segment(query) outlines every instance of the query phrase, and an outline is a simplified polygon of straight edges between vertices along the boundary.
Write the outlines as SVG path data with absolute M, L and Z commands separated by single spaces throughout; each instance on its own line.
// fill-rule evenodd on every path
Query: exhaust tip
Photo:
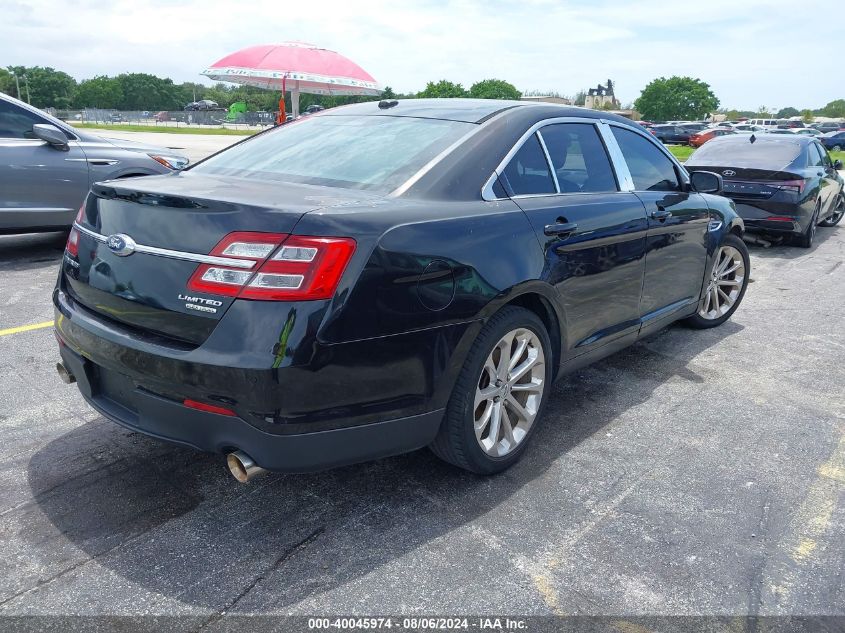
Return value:
M 266 472 L 266 470 L 257 465 L 247 454 L 241 451 L 236 451 L 227 455 L 227 465 L 232 476 L 241 483 L 246 483 L 252 479 Z
M 56 364 L 57 374 L 58 372 L 59 376 L 63 383 L 67 384 L 71 384 L 76 382 L 76 378 L 66 367 L 63 363 L 60 362 Z

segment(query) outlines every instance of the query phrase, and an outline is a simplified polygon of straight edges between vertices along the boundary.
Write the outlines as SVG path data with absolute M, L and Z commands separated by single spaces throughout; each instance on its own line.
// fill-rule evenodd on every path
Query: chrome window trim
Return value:
M 173 259 L 223 266 L 240 269 L 251 270 L 255 265 L 254 261 L 215 256 L 160 248 L 140 244 L 136 244 L 134 252 Z M 82 226 L 74 221 L 73 228 L 101 243 L 107 243 L 108 237 Z
M 538 139 L 546 160 L 548 168 L 553 180 L 556 194 L 560 194 L 561 192 L 559 181 L 556 174 L 556 171 L 544 139 L 539 128 L 535 134 Z
M 501 161 L 485 184 L 481 191 L 482 199 L 489 201 L 526 198 L 528 197 L 586 195 L 599 192 L 562 192 L 547 194 L 525 194 L 504 198 L 497 198 L 492 190 L 493 183 L 497 177 L 501 176 L 505 168 L 529 137 L 548 125 L 564 123 L 571 123 L 588 124 L 594 126 L 605 146 L 611 167 L 616 177 L 617 185 L 617 192 L 600 192 L 603 193 L 616 193 L 633 191 L 626 186 L 634 187 L 627 166 L 621 155 L 621 151 L 609 131 L 607 136 L 603 131 L 603 127 L 607 125 L 606 120 L 589 117 L 580 117 L 569 116 L 565 117 L 556 117 L 545 119 L 534 124 L 521 136 Z M 553 175 L 554 171 L 547 152 L 546 157 Z M 629 126 L 619 125 L 627 130 Z M 545 142 L 541 142 L 545 150 Z

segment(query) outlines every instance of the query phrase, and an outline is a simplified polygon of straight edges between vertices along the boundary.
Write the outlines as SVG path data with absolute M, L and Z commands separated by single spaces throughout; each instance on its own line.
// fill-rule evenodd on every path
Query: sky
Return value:
M 845 65 L 842 60 L 842 17 L 836 1 L 710 0 L 703 2 L 656 0 L 619 1 L 489 0 L 319 0 L 286 2 L 271 0 L 4 0 L 0 25 L 0 65 L 52 66 L 78 79 L 142 71 L 182 81 L 206 82 L 198 73 L 225 55 L 248 46 L 300 40 L 342 53 L 367 70 L 378 82 L 399 92 L 417 92 L 430 80 L 447 79 L 468 86 L 487 77 L 507 80 L 521 90 L 555 91 L 567 96 L 612 78 L 617 96 L 624 104 L 634 101 L 649 81 L 660 76 L 685 75 L 709 82 L 724 108 L 756 110 L 762 105 L 776 110 L 784 106 L 817 108 L 845 96 Z

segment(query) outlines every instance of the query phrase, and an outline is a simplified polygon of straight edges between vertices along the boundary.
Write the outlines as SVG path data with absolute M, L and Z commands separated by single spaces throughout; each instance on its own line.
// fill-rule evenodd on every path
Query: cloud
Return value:
M 632 101 L 652 78 L 677 74 L 699 77 L 710 83 L 725 106 L 745 108 L 765 106 L 819 106 L 843 95 L 831 72 L 838 33 L 838 21 L 817 19 L 829 12 L 830 4 L 812 0 L 799 5 L 778 0 L 709 0 L 707 4 L 676 3 L 668 7 L 664 0 L 567 2 L 551 0 L 457 0 L 445 2 L 430 0 L 375 0 L 357 3 L 337 0 L 285 3 L 274 0 L 255 0 L 240 4 L 224 0 L 149 0 L 145 2 L 15 0 L 4 6 L 4 19 L 0 25 L 0 64 L 47 65 L 62 69 L 79 79 L 123 72 L 148 72 L 182 81 L 202 81 L 198 73 L 224 55 L 246 46 L 290 40 L 309 41 L 349 56 L 382 83 L 402 92 L 420 90 L 426 81 L 445 78 L 468 85 L 489 77 L 505 78 L 521 89 L 552 89 L 568 95 L 612 77 L 622 101 Z

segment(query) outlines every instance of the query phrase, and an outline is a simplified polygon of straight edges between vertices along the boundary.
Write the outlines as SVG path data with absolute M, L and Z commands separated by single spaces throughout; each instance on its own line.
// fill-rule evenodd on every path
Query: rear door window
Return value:
M 609 192 L 618 190 L 614 173 L 606 151 L 597 130 L 594 125 L 583 123 L 563 123 L 544 126 L 540 132 L 549 154 L 557 179 L 561 193 L 582 192 Z
M 552 194 L 556 193 L 555 184 L 544 151 L 536 134 L 532 134 L 523 144 L 508 164 L 502 174 L 513 195 Z
M 636 133 L 616 126 L 611 126 L 612 132 L 618 143 L 625 159 L 634 182 L 635 190 L 640 191 L 681 191 L 681 186 L 676 172 L 674 163 L 657 148 L 653 143 Z

